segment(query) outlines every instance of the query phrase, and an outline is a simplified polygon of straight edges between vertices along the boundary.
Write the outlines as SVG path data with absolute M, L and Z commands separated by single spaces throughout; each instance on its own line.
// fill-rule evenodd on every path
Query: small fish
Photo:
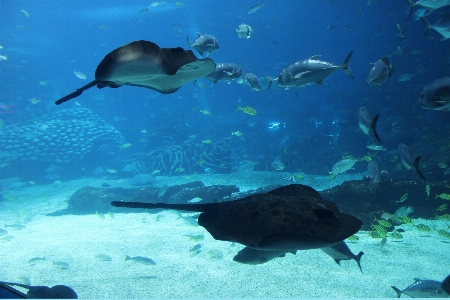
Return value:
M 21 230 L 26 228 L 26 226 L 21 224 L 5 224 L 5 228 L 9 228 L 15 230 Z
M 347 241 L 354 242 L 358 241 L 359 240 L 358 236 L 354 235 L 353 235 L 349 237 L 348 236 Z
M 96 254 L 94 257 L 99 260 L 102 261 L 112 261 L 112 257 L 108 255 L 104 254 Z
M 328 255 L 333 258 L 336 263 L 339 264 L 341 260 L 350 260 L 352 259 L 356 261 L 362 273 L 362 269 L 360 263 L 361 256 L 364 254 L 361 250 L 357 255 L 353 254 L 344 241 L 334 244 L 336 245 L 320 248 L 320 249 Z
M 253 73 L 250 72 L 246 74 L 245 75 L 242 81 L 244 83 L 252 88 L 252 91 L 259 91 L 261 90 L 261 86 L 258 77 Z
M 255 109 L 249 106 L 244 107 L 242 108 L 238 106 L 237 105 L 237 109 L 236 111 L 242 110 L 240 111 L 242 111 L 246 114 L 251 115 L 256 115 L 257 113 Z
M 384 238 L 386 237 L 388 233 L 387 234 L 387 230 L 383 226 L 379 225 L 372 225 L 371 227 L 373 228 L 378 235 L 379 237 Z
M 122 150 L 126 149 L 132 146 L 132 144 L 130 143 L 126 143 L 120 146 L 121 151 Z
M 201 251 L 201 249 L 202 245 L 200 244 L 196 244 L 196 245 L 190 248 L 189 252 L 194 252 L 194 255 L 200 253 Z
M 231 134 L 238 137 L 242 137 L 243 135 L 243 133 L 239 131 L 234 131 L 236 132 L 232 132 Z
M 408 73 L 404 73 L 402 74 L 398 77 L 398 81 L 400 82 L 404 82 L 409 81 L 416 75 L 414 74 Z
M 425 192 L 427 196 L 427 200 L 429 198 L 430 192 L 430 186 L 427 184 L 425 188 Z
M 9 232 L 5 230 L 0 228 L 0 236 L 5 235 L 9 234 L 7 233 Z
M 405 201 L 405 199 L 406 201 L 408 197 L 408 193 L 404 193 L 406 194 L 402 195 L 398 201 L 394 201 L 397 203 L 401 203 Z
M 375 218 L 375 222 L 376 220 L 378 224 L 384 227 L 388 228 L 392 227 L 392 224 L 388 221 L 384 219 L 379 219 L 379 220 Z
M 397 231 L 395 231 L 391 233 L 390 236 L 391 238 L 396 239 L 401 239 L 404 237 Z
M 412 221 L 412 219 L 406 216 L 398 216 L 396 219 L 398 222 L 406 224 L 413 224 Z
M 204 235 L 200 235 L 202 234 L 198 235 L 187 235 L 190 239 L 191 240 L 197 242 L 203 241 L 204 239 Z
M 69 269 L 70 267 L 71 266 L 67 263 L 62 261 L 53 261 L 53 266 L 57 268 L 64 269 Z
M 202 143 L 205 144 L 211 144 L 212 142 L 212 140 L 208 139 L 206 140 L 202 140 Z
M 38 263 L 46 260 L 46 257 L 33 257 L 35 258 L 31 258 L 28 262 L 28 265 L 31 266 L 32 266 Z
M 31 285 L 31 281 L 29 277 L 24 276 L 20 276 L 19 279 L 20 281 L 26 285 Z
M 442 211 L 447 209 L 447 204 L 444 204 L 440 206 L 435 210 L 439 211 Z M 0 234 L 1 236 L 1 232 Z
M 387 151 L 388 149 L 380 145 L 373 144 L 371 145 L 365 146 L 369 149 L 376 151 Z
M 252 6 L 248 12 L 247 13 L 247 14 L 251 14 L 255 13 L 265 5 L 265 2 L 261 2 L 263 3 Z
M 440 198 L 444 200 L 450 200 L 450 194 L 446 193 L 442 193 L 438 195 L 436 193 L 436 195 L 435 199 Z
M 238 25 L 236 29 L 235 28 L 235 32 L 239 39 L 240 38 L 245 38 L 249 39 L 253 33 L 253 28 L 248 25 L 243 23 L 239 25 Z
M 208 251 L 208 254 L 210 254 L 211 258 L 217 259 L 221 259 L 223 258 L 223 254 L 222 251 L 216 249 L 212 249 Z
M 361 107 L 358 111 L 358 120 L 359 126 L 364 133 L 368 135 L 373 132 L 374 137 L 379 141 L 377 142 L 381 142 L 380 138 L 377 132 L 376 127 L 378 121 L 379 115 L 376 115 L 373 119 L 370 114 L 366 107 Z
M 205 115 L 211 115 L 210 111 L 206 110 L 200 110 L 201 113 Z
M 77 71 L 74 69 L 74 73 L 76 76 L 77 77 L 80 79 L 85 80 L 87 79 L 86 75 L 84 73 Z
M 397 149 L 403 165 L 404 165 L 407 170 L 415 169 L 415 170 L 420 177 L 425 180 L 426 179 L 419 167 L 421 156 L 418 156 L 414 159 L 411 152 L 409 148 L 406 144 L 403 143 L 399 144 L 398 149 Z
M 384 248 L 385 244 L 386 246 L 387 241 L 386 237 L 385 239 L 384 237 L 380 242 L 380 248 Z
M 29 13 L 23 9 L 21 7 L 20 11 L 22 15 L 26 17 L 30 17 Z
M 8 58 L 8 57 L 4 55 L 0 55 L 0 61 L 3 60 L 7 60 Z
M 371 64 L 372 66 L 370 70 L 368 78 L 366 81 L 366 85 L 370 85 L 374 86 L 378 88 L 388 80 L 392 75 L 393 67 L 392 65 L 387 58 L 383 57 L 376 62 Z
M 450 232 L 449 232 L 445 230 L 436 230 L 436 231 L 439 235 L 439 236 L 450 239 Z
M 127 255 L 125 257 L 125 261 L 130 260 L 135 261 L 133 262 L 140 263 L 146 265 L 156 265 L 156 264 L 152 259 L 145 257 L 139 256 L 131 257 Z
M 189 203 L 197 203 L 203 200 L 203 199 L 199 197 L 194 197 L 196 198 L 192 198 L 192 199 L 187 202 Z
M 393 215 L 389 213 L 386 212 L 384 213 L 379 217 L 385 220 L 388 220 L 393 218 Z
M 333 165 L 331 173 L 333 175 L 335 175 L 346 172 L 346 171 L 351 169 L 358 160 L 351 158 L 344 158 Z
M 424 224 L 418 224 L 414 226 L 416 229 L 422 232 L 431 232 L 431 228 L 428 226 Z
M 233 259 L 233 261 L 238 262 L 244 264 L 253 265 L 262 264 L 267 262 L 275 258 L 285 257 L 287 253 L 291 253 L 295 255 L 297 251 L 284 252 L 286 251 L 267 251 L 254 249 L 249 247 L 246 247 L 241 250 L 238 253 Z
M 200 54 L 201 58 L 205 52 L 207 56 L 215 51 L 219 49 L 219 43 L 217 39 L 213 36 L 208 34 L 202 34 L 198 32 L 197 33 L 197 37 L 195 41 L 193 43 L 189 41 L 189 39 L 187 36 L 187 40 L 189 47 L 193 48 Z

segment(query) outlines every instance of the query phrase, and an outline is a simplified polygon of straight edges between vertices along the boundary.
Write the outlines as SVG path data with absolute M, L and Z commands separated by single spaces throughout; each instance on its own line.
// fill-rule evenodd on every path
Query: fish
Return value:
M 247 14 L 251 14 L 255 13 L 265 5 L 265 4 L 264 0 L 261 4 L 259 4 L 252 6 L 248 12 L 247 13 Z
M 450 111 L 450 77 L 445 77 L 436 80 L 426 85 L 421 92 L 418 103 L 421 108 L 428 109 L 437 110 Z
M 368 78 L 365 83 L 367 84 L 365 85 L 370 85 L 374 86 L 378 88 L 388 80 L 392 75 L 393 67 L 392 65 L 387 58 L 383 57 L 376 62 L 371 64 L 371 68 L 369 72 Z
M 197 197 L 196 197 L 192 198 L 192 199 L 187 202 L 189 203 L 197 203 L 203 200 L 201 199 L 203 198 Z
M 207 56 L 215 51 L 219 49 L 219 43 L 217 39 L 213 36 L 208 34 L 202 34 L 198 32 L 196 40 L 193 43 L 189 41 L 189 39 L 187 36 L 187 40 L 189 47 L 194 48 L 202 57 L 204 53 L 206 53 L 206 57 Z
M 396 293 L 398 298 L 400 298 L 402 294 L 406 295 L 413 298 L 444 298 L 450 295 L 442 289 L 442 283 L 438 281 L 430 280 L 423 280 L 416 278 L 413 279 L 416 281 L 402 291 L 394 286 L 390 286 Z
M 409 148 L 406 144 L 402 143 L 398 145 L 398 152 L 400 157 L 403 164 L 407 170 L 415 169 L 418 174 L 421 178 L 425 180 L 426 179 L 419 168 L 419 164 L 420 162 L 421 156 L 417 156 L 414 160 Z
M 422 17 L 424 17 L 429 15 L 435 10 L 431 9 L 426 9 L 422 8 L 424 9 L 419 9 L 415 12 L 413 16 L 414 20 L 418 20 Z
M 336 175 L 347 171 L 351 169 L 357 161 L 356 159 L 343 159 L 333 165 L 332 169 L 331 174 Z
M 381 140 L 377 132 L 376 127 L 378 121 L 379 115 L 377 114 L 373 119 L 371 116 L 369 112 L 366 107 L 361 107 L 358 111 L 358 122 L 359 126 L 364 133 L 368 135 L 372 133 L 379 142 L 381 142 Z
M 2 60 L 6 60 L 5 61 L 9 58 L 5 55 L 0 55 L 0 61 Z
M 23 9 L 21 7 L 20 11 L 22 15 L 26 17 L 30 17 L 29 13 Z
M 436 193 L 435 199 L 440 198 L 444 200 L 450 200 L 450 194 L 446 193 L 442 193 L 438 195 Z
M 288 251 L 315 249 L 334 245 L 354 234 L 362 227 L 362 221 L 350 215 L 339 212 L 335 203 L 324 200 L 316 190 L 308 186 L 299 184 L 291 184 L 273 190 L 269 192 L 250 195 L 238 200 L 215 203 L 195 204 L 173 204 L 114 201 L 110 204 L 115 207 L 140 208 L 152 209 L 157 208 L 201 212 L 198 218 L 198 224 L 206 229 L 214 239 L 218 240 L 238 243 L 257 250 L 274 251 Z
M 244 264 L 253 265 L 262 264 L 267 262 L 273 259 L 281 257 L 285 257 L 287 253 L 291 253 L 296 255 L 296 251 L 291 251 L 287 252 L 283 251 L 269 251 L 259 250 L 248 247 L 245 247 L 241 250 L 234 256 L 233 261 L 238 262 Z
M 9 232 L 5 230 L 0 228 L 0 236 L 5 235 L 9 234 L 7 233 Z
M 398 77 L 398 81 L 401 82 L 409 81 L 416 75 L 414 74 L 408 73 L 404 73 L 402 74 Z
M 344 241 L 342 241 L 334 245 L 322 248 L 321 249 L 321 250 L 334 259 L 335 262 L 340 265 L 340 261 L 343 260 L 350 260 L 352 259 L 356 261 L 362 273 L 362 270 L 360 262 L 361 257 L 364 253 L 365 252 L 360 252 L 356 255 L 353 254 Z
M 369 177 L 372 183 L 375 184 L 379 183 L 381 179 L 381 174 L 378 165 L 375 161 L 371 160 L 372 161 L 369 161 L 367 165 Z
M 446 13 L 442 13 L 442 17 L 434 24 L 433 25 L 428 22 L 425 18 L 421 17 L 420 20 L 424 23 L 426 27 L 424 33 L 421 35 L 423 36 L 427 35 L 430 29 L 432 29 L 438 32 L 442 37 L 441 42 L 450 38 L 450 14 Z
M 19 224 L 16 223 L 12 224 L 5 224 L 5 228 L 9 228 L 13 230 L 21 230 L 26 228 L 26 226 L 22 224 Z
M 430 13 L 434 10 L 450 5 L 450 0 L 420 0 L 416 2 L 414 2 L 411 0 L 406 0 L 409 6 L 409 11 L 407 16 L 409 17 L 411 15 L 413 10 L 415 6 L 420 6 L 428 8 L 432 10 Z
M 31 266 L 32 266 L 38 263 L 46 260 L 46 257 L 33 257 L 35 258 L 30 258 L 32 259 L 28 260 L 28 265 Z
M 240 38 L 245 38 L 249 39 L 253 33 L 253 31 L 252 27 L 244 23 L 239 24 L 235 30 L 235 32 L 239 39 Z
M 74 73 L 76 76 L 77 77 L 80 79 L 85 80 L 87 79 L 86 75 L 84 73 L 77 71 L 74 69 Z
M 349 64 L 353 51 L 351 50 L 341 65 L 336 65 L 332 63 L 324 61 L 318 59 L 320 55 L 316 55 L 304 60 L 301 60 L 288 66 L 282 70 L 278 77 L 274 79 L 270 79 L 269 77 L 265 76 L 269 83 L 268 88 L 269 90 L 274 80 L 277 85 L 286 89 L 297 86 L 301 87 L 313 84 L 317 84 L 322 85 L 324 80 L 338 69 L 342 69 L 346 72 L 348 76 L 354 79 L 354 77 L 350 69 Z
M 261 86 L 258 78 L 254 73 L 250 73 L 250 72 L 244 75 L 244 82 L 252 88 L 252 91 L 259 91 L 261 90 Z
M 205 76 L 215 70 L 215 62 L 209 58 L 199 59 L 189 50 L 187 51 L 181 48 L 161 48 L 153 42 L 143 40 L 139 40 L 120 47 L 107 54 L 97 67 L 95 74 L 95 80 L 56 101 L 55 104 L 58 105 L 81 95 L 83 91 L 95 86 L 99 88 L 109 87 L 114 88 L 118 88 L 124 85 L 143 87 L 151 89 L 163 94 L 170 94 L 176 92 L 180 87 L 189 82 Z
M 126 255 L 124 260 L 127 261 L 129 260 L 146 265 L 156 265 L 156 264 L 152 259 L 145 257 L 139 256 L 131 257 L 127 255 Z
M 381 145 L 373 144 L 365 146 L 369 149 L 376 151 L 385 151 L 389 150 Z
M 281 171 L 285 169 L 285 164 L 283 163 L 279 160 L 274 160 L 271 164 L 271 168 L 276 171 Z
M 237 64 L 231 63 L 217 63 L 215 68 L 211 73 L 206 76 L 205 75 L 205 79 L 212 81 L 212 86 L 213 86 L 218 82 L 222 81 L 226 81 L 230 84 L 232 80 L 240 78 L 245 76 L 244 75 L 242 70 Z
M 242 108 L 242 107 L 237 106 L 236 112 L 240 110 L 246 114 L 251 115 L 256 115 L 257 113 L 257 112 L 254 108 L 247 106 Z
M 69 269 L 70 267 L 71 266 L 67 263 L 62 261 L 53 261 L 53 263 L 52 263 L 54 267 L 62 269 Z
M 96 254 L 95 257 L 97 260 L 104 261 L 112 261 L 112 257 L 106 254 Z
M 239 131 L 234 131 L 236 132 L 232 132 L 230 133 L 234 136 L 241 137 L 244 135 L 243 133 Z
M 412 206 L 402 206 L 393 214 L 394 218 L 392 219 L 395 219 L 401 216 L 407 216 L 411 213 L 415 211 L 414 210 Z

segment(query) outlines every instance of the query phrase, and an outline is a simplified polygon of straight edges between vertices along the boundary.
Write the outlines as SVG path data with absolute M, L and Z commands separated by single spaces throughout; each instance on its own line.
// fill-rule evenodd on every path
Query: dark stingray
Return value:
M 149 88 L 164 94 L 174 93 L 183 85 L 198 78 L 206 76 L 215 70 L 215 63 L 210 59 L 198 59 L 191 50 L 187 51 L 181 48 L 161 48 L 153 42 L 141 40 L 135 41 L 118 48 L 107 54 L 97 67 L 95 74 L 95 80 L 80 88 L 55 102 L 58 105 L 73 98 L 78 97 L 85 90 L 97 85 L 98 89 L 106 87 L 116 88 L 127 85 Z
M 141 208 L 159 208 L 201 212 L 198 219 L 198 224 L 203 227 L 217 240 L 236 242 L 255 249 L 270 251 L 290 251 L 320 248 L 336 244 L 357 232 L 362 227 L 362 222 L 351 215 L 340 213 L 336 205 L 332 202 L 323 200 L 318 192 L 308 186 L 297 184 L 293 184 L 264 193 L 251 195 L 235 201 L 217 203 L 195 204 L 169 204 L 159 203 L 155 204 L 135 202 L 127 202 L 113 201 L 112 205 L 118 207 Z

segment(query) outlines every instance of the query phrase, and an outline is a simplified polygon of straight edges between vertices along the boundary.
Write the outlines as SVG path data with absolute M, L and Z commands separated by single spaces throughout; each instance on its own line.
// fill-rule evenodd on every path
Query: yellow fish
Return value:
M 121 151 L 122 150 L 126 149 L 130 147 L 131 147 L 132 144 L 130 143 L 126 143 L 120 146 Z
M 202 143 L 207 144 L 211 144 L 212 142 L 212 140 L 208 139 L 206 140 L 202 140 Z
M 255 109 L 251 107 L 247 106 L 243 108 L 242 108 L 238 106 L 237 105 L 237 109 L 236 111 L 242 110 L 245 113 L 251 115 L 256 115 L 257 113 Z
M 408 195 L 408 193 L 406 193 L 397 201 L 394 202 L 399 203 L 406 201 L 405 200 L 407 199 Z
M 237 132 L 232 132 L 231 134 L 236 136 L 239 137 L 243 136 L 243 133 L 239 131 L 235 131 Z
M 211 115 L 211 113 L 207 110 L 200 110 L 201 113 L 207 115 Z
M 444 193 L 439 194 L 441 195 L 436 195 L 435 199 L 440 198 L 444 200 L 450 200 L 450 194 Z

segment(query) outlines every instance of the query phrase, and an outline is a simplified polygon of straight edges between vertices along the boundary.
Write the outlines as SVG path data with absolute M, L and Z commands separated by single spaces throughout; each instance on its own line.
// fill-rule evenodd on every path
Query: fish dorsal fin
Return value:
M 201 36 L 202 34 L 199 32 L 197 32 L 197 38 Z
M 314 55 L 308 58 L 311 59 L 316 60 L 320 57 L 322 56 L 320 55 Z

